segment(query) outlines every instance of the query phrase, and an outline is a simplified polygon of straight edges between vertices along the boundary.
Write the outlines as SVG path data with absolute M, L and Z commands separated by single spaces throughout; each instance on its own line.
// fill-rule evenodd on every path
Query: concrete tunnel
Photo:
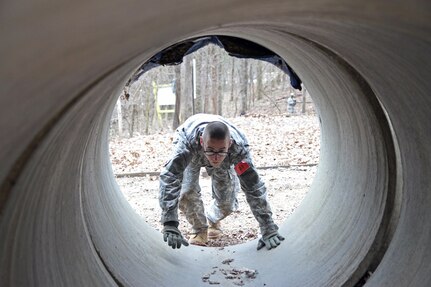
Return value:
M 21 1 L 2 1 L 0 12 L 0 120 L 0 286 L 210 286 L 201 279 L 206 274 L 217 271 L 211 278 L 222 286 L 239 286 L 219 273 L 220 268 L 247 268 L 258 271 L 256 278 L 244 278 L 243 286 L 355 286 L 369 276 L 364 286 L 431 286 L 431 280 L 431 124 L 430 120 L 431 100 L 431 5 L 429 1 L 320 1 L 316 0 L 220 1 L 96 1 L 79 2 L 38 0 L 25 3 Z M 256 250 L 256 241 L 221 249 L 191 246 L 174 251 L 164 243 L 160 234 L 145 223 L 131 208 L 121 194 L 114 178 L 108 154 L 108 136 L 109 120 L 119 92 L 137 67 L 162 49 L 184 40 L 205 35 L 227 35 L 250 40 L 277 53 L 295 70 L 312 95 L 321 121 L 321 149 L 319 167 L 310 191 L 299 208 L 282 225 L 280 231 L 287 239 L 275 250 Z M 233 258 L 229 266 L 221 262 Z

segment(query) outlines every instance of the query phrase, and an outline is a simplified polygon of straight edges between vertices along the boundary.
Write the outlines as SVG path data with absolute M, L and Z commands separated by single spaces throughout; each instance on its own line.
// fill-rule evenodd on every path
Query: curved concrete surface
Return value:
M 318 0 L 220 1 L 129 1 L 51 2 L 39 0 L 28 3 L 17 1 L 2 1 L 0 12 L 0 129 L 1 135 L 0 164 L 0 283 L 4 286 L 207 286 L 201 276 L 213 273 L 211 279 L 225 286 L 236 286 L 234 281 L 223 278 L 221 269 L 246 268 L 259 271 L 256 278 L 243 279 L 246 286 L 354 286 L 368 271 L 373 273 L 365 286 L 431 286 L 431 227 L 430 158 L 431 60 L 430 1 L 322 1 Z M 173 250 L 163 243 L 160 235 L 136 215 L 122 196 L 114 180 L 108 156 L 108 127 L 110 117 L 118 92 L 136 68 L 159 50 L 184 39 L 209 34 L 229 35 L 244 38 L 263 45 L 282 56 L 297 73 L 313 95 L 321 120 L 321 161 L 312 188 L 301 206 L 280 228 L 286 239 L 278 249 L 256 252 L 256 241 L 223 249 L 191 247 Z M 221 263 L 227 259 L 235 260 L 229 265 Z

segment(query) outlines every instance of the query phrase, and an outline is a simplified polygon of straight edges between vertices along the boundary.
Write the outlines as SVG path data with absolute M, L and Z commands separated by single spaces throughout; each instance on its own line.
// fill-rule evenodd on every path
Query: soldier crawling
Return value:
M 273 222 L 270 206 L 267 200 L 267 194 L 265 184 L 260 178 L 252 162 L 248 142 L 243 133 L 225 119 L 219 116 L 206 114 L 198 114 L 189 118 L 176 131 L 175 147 L 172 156 L 165 166 L 160 176 L 160 205 L 162 209 L 162 216 L 161 221 L 164 226 L 162 231 L 165 242 L 174 249 L 189 245 L 179 230 L 178 207 L 185 215 L 188 222 L 192 225 L 193 233 L 189 241 L 193 245 L 207 246 L 208 239 L 214 239 L 220 237 L 222 233 L 220 221 L 237 209 L 237 194 L 240 186 L 245 193 L 247 201 L 253 214 L 260 226 L 261 236 L 258 243 L 257 250 L 265 246 L 269 249 L 276 248 L 284 239 L 278 232 L 278 226 Z M 212 203 L 206 213 L 200 192 L 199 177 L 201 167 L 205 167 L 212 180 Z

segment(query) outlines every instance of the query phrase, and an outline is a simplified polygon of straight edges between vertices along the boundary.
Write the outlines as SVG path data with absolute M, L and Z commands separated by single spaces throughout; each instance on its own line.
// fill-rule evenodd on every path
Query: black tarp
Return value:
M 268 62 L 273 64 L 289 75 L 291 86 L 301 91 L 301 81 L 299 78 L 289 65 L 278 55 L 266 48 L 253 42 L 243 39 L 227 36 L 207 36 L 184 41 L 167 48 L 155 55 L 140 67 L 130 80 L 128 84 L 129 85 L 135 81 L 146 72 L 155 67 L 162 65 L 176 65 L 180 64 L 185 56 L 190 54 L 207 45 L 214 44 L 222 48 L 231 56 L 239 58 L 251 58 Z

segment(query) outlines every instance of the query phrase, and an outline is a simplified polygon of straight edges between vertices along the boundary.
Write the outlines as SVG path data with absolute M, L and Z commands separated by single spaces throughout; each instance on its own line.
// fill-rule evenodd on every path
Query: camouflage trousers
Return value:
M 208 220 L 212 223 L 217 223 L 233 212 L 238 209 L 238 204 L 237 195 L 239 191 L 239 180 L 233 168 L 226 169 L 220 168 L 206 167 L 209 176 L 211 176 L 212 186 L 212 201 L 206 212 L 204 204 L 201 195 L 201 189 L 199 184 L 200 166 L 195 166 L 191 163 L 187 167 L 184 172 L 179 204 L 179 208 L 184 214 L 187 220 L 192 226 L 193 232 L 197 233 L 204 229 L 208 228 Z

